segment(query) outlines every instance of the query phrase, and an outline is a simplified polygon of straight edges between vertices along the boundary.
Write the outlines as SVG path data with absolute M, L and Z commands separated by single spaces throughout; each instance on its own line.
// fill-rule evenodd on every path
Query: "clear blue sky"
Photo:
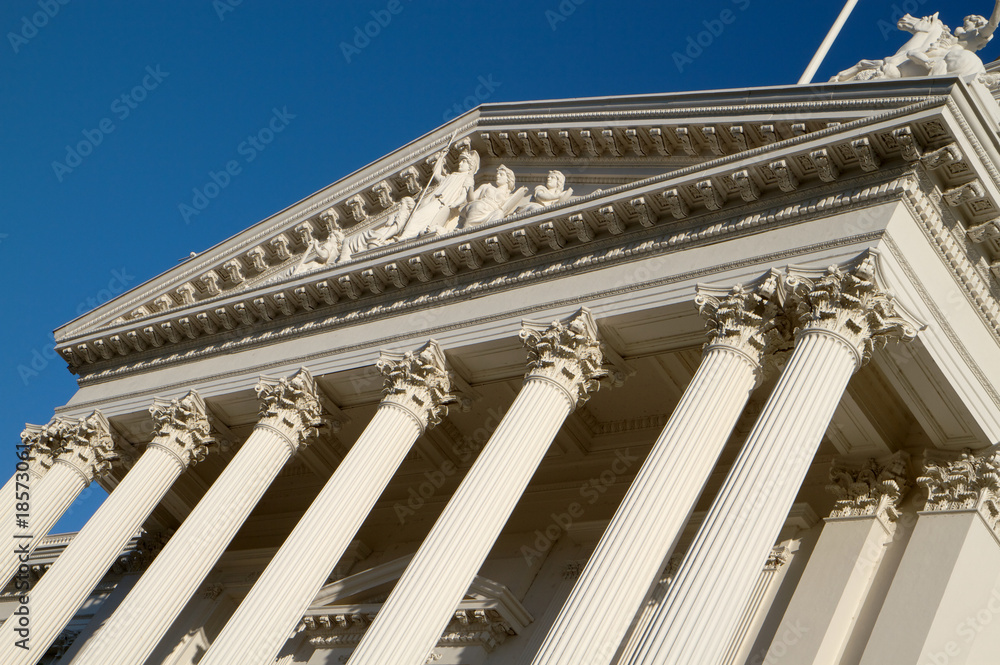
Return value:
M 202 251 L 432 129 L 474 103 L 794 84 L 844 4 L 839 0 L 722 0 L 635 2 L 604 0 L 478 1 L 380 0 L 343 2 L 239 0 L 172 0 L 168 2 L 85 2 L 81 0 L 5 0 L 0 6 L 0 87 L 3 91 L 0 122 L 0 256 L 5 288 L 3 342 L 0 483 L 13 472 L 15 445 L 25 422 L 44 424 L 75 392 L 74 378 L 51 352 L 52 330 L 104 301 L 167 270 L 193 251 Z M 903 9 L 922 16 L 937 11 L 954 28 L 966 13 L 990 14 L 989 0 L 863 0 L 816 78 L 821 82 L 860 59 L 891 55 L 906 39 L 892 27 Z M 242 170 L 202 212 L 186 221 L 178 206 L 192 203 L 193 191 L 236 158 Z M 76 531 L 103 498 L 103 490 L 88 491 L 54 531 Z M 239 145 L 269 123 L 275 109 L 287 115 L 287 127 L 261 151 Z M 981 55 L 989 62 L 1000 50 L 992 44 Z M 83 142 L 79 155 L 67 151 Z

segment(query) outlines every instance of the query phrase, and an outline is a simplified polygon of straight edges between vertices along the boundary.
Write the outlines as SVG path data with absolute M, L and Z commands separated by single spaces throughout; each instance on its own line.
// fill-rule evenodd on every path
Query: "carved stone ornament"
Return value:
M 923 476 L 917 477 L 917 484 L 928 491 L 928 498 L 924 507 L 926 511 L 977 510 L 994 531 L 1000 532 L 1000 456 L 995 451 L 982 456 L 966 451 L 958 459 L 947 461 L 930 459 L 925 461 Z
M 316 436 L 318 427 L 322 425 L 321 416 L 322 409 L 318 396 L 316 384 L 311 374 L 305 367 L 292 376 L 277 378 L 261 377 L 255 388 L 260 403 L 258 427 L 267 426 L 280 432 L 296 450 L 308 443 L 309 439 Z
M 151 532 L 143 531 L 134 547 L 122 553 L 112 566 L 111 572 L 120 575 L 142 573 L 150 566 L 155 558 L 166 545 L 173 532 L 168 530 L 164 532 Z
M 447 414 L 447 404 L 454 402 L 456 398 L 451 394 L 452 384 L 443 352 L 436 341 L 431 340 L 415 352 L 398 353 L 382 352 L 376 365 L 384 378 L 382 403 L 391 403 L 404 409 L 416 419 L 422 429 L 433 427 Z
M 184 398 L 167 401 L 156 399 L 149 410 L 153 421 L 154 437 L 148 446 L 161 448 L 172 454 L 184 469 L 204 459 L 208 453 L 208 446 L 214 442 L 204 402 L 197 392 L 191 390 Z
M 875 348 L 883 346 L 890 339 L 909 341 L 916 337 L 920 326 L 907 317 L 897 305 L 892 295 L 880 288 L 876 278 L 876 254 L 867 251 L 862 257 L 845 265 L 829 267 L 821 277 L 811 278 L 794 269 L 789 269 L 786 281 L 795 302 L 794 314 L 798 334 L 819 330 L 827 331 L 841 338 L 856 353 L 859 367 L 868 361 Z
M 54 419 L 44 426 L 27 424 L 21 434 L 21 439 L 24 449 L 28 454 L 29 471 L 41 476 L 52 466 L 62 444 L 63 433 L 67 425 L 66 421 L 59 419 Z
M 91 415 L 79 420 L 73 420 L 58 418 L 49 423 L 39 434 L 39 445 L 56 456 L 55 461 L 70 465 L 80 473 L 88 484 L 93 480 L 106 474 L 111 470 L 112 463 L 119 458 L 107 418 L 99 411 L 94 411 Z
M 937 76 L 978 77 L 986 72 L 983 62 L 977 54 L 991 40 L 1000 20 L 1000 0 L 998 0 L 990 20 L 978 15 L 967 16 L 962 25 L 953 31 L 940 20 L 938 13 L 920 18 L 905 14 L 896 25 L 902 31 L 909 32 L 913 36 L 891 56 L 877 60 L 862 60 L 852 68 L 842 71 L 830 80 L 834 82 Z
M 791 325 L 784 313 L 784 298 L 783 283 L 778 273 L 771 272 L 753 283 L 746 285 L 738 284 L 728 291 L 699 285 L 695 303 L 706 320 L 710 341 L 705 348 L 720 345 L 733 347 L 748 356 L 760 370 L 765 355 L 786 348 L 791 342 Z
M 603 353 L 597 334 L 597 326 L 589 309 L 581 308 L 575 315 L 553 322 L 549 326 L 537 321 L 523 321 L 520 336 L 528 351 L 528 370 L 525 380 L 542 378 L 556 383 L 563 388 L 574 403 L 574 408 L 582 406 L 599 387 L 599 380 L 608 374 L 603 367 Z
M 908 475 L 908 464 L 909 456 L 904 452 L 898 452 L 882 462 L 871 458 L 859 468 L 835 463 L 830 472 L 830 484 L 826 489 L 836 498 L 836 505 L 830 516 L 831 518 L 869 516 L 876 516 L 889 521 L 895 521 L 899 515 L 898 508 L 910 486 Z

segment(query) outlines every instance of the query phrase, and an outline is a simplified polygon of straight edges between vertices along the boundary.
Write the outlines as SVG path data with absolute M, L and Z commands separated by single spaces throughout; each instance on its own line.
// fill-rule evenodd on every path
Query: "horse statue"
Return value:
M 913 35 L 893 56 L 880 60 L 863 60 L 853 67 L 843 71 L 831 78 L 832 82 L 904 78 L 930 76 L 953 76 L 964 77 L 985 74 L 985 66 L 977 54 L 992 38 L 1000 22 L 1000 0 L 996 0 L 994 11 L 989 20 L 979 15 L 970 15 L 965 18 L 962 26 L 955 29 L 954 34 L 940 19 L 938 13 L 918 19 L 906 13 L 899 21 L 896 27 Z

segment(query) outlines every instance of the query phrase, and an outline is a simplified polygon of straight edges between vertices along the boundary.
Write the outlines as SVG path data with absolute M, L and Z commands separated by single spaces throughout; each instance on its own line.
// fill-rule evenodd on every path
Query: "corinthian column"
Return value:
M 75 613 L 178 476 L 188 467 L 206 456 L 210 430 L 203 401 L 193 390 L 185 398 L 167 403 L 155 403 L 150 409 L 154 426 L 154 437 L 136 463 L 30 593 L 30 629 L 23 634 L 8 620 L 0 629 L 0 661 L 6 665 L 33 665 L 41 657 Z M 53 478 L 54 468 L 46 478 Z
M 201 665 L 218 665 L 272 663 L 351 541 L 409 450 L 425 429 L 438 423 L 446 411 L 451 385 L 443 353 L 436 342 L 431 341 L 417 352 L 402 354 L 382 353 L 378 365 L 385 378 L 384 396 L 372 420 L 305 513 L 201 661 Z
M 261 379 L 256 388 L 260 403 L 260 419 L 251 435 L 116 610 L 74 662 L 79 664 L 112 665 L 131 665 L 145 661 L 196 590 L 283 466 L 315 434 L 321 412 L 314 381 L 308 370 L 303 369 L 289 379 Z
M 535 665 L 559 665 L 582 662 L 597 665 L 610 663 L 633 618 L 676 542 L 759 377 L 764 354 L 791 339 L 780 303 L 779 276 L 773 272 L 752 285 L 738 285 L 728 293 L 701 287 L 696 301 L 707 320 L 712 341 L 706 345 L 701 363 L 604 534 L 533 661 Z
M 1 534 L 10 534 L 11 547 L 4 549 L 0 565 L 0 586 L 5 585 L 38 544 L 91 481 L 110 471 L 111 463 L 117 456 L 108 421 L 98 410 L 87 417 L 79 420 L 57 418 L 44 427 L 29 427 L 26 432 L 36 460 L 29 463 L 29 470 L 34 467 L 37 478 L 45 475 L 33 486 L 29 486 L 26 500 L 11 501 L 4 506 L 5 514 Z M 47 462 L 51 465 L 46 473 L 45 468 Z
M 861 366 L 876 345 L 891 336 L 909 339 L 916 335 L 915 327 L 896 315 L 893 300 L 876 284 L 874 254 L 845 269 L 834 266 L 815 280 L 803 273 L 789 275 L 788 286 L 793 290 L 799 327 L 794 352 L 711 508 L 631 663 L 666 665 L 712 664 L 719 660 L 726 645 L 725 636 L 731 633 L 786 517 L 851 375 Z
M 917 483 L 927 492 L 928 498 L 918 518 L 860 661 L 861 665 L 945 663 L 952 665 L 970 665 L 996 662 L 996 647 L 1000 633 L 998 618 L 1000 614 L 1000 530 L 1000 456 L 993 449 L 983 454 L 966 453 L 946 459 L 927 459 Z
M 820 537 L 808 560 L 806 568 L 796 587 L 768 653 L 773 662 L 804 663 L 834 665 L 840 663 L 863 603 L 870 589 L 887 544 L 894 536 L 900 503 L 910 486 L 907 473 L 908 456 L 901 452 L 884 461 L 870 460 L 859 468 L 835 464 L 831 470 L 831 484 L 827 489 L 838 499 L 835 508 L 827 519 Z
M 585 308 L 574 316 L 546 327 L 539 322 L 525 322 L 521 334 L 529 353 L 528 371 L 523 388 L 428 535 L 350 659 L 348 665 L 423 665 L 452 616 L 566 417 L 597 388 L 603 359 L 594 320 Z

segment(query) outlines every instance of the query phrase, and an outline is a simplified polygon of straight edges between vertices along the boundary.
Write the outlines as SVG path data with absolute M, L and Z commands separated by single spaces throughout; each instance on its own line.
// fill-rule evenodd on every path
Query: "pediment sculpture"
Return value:
M 969 77 L 986 73 L 985 67 L 977 52 L 984 48 L 992 38 L 1000 22 L 1000 0 L 997 0 L 992 16 L 988 19 L 979 15 L 970 15 L 965 18 L 962 26 L 952 31 L 940 19 L 938 13 L 920 18 L 907 14 L 900 19 L 896 27 L 913 35 L 894 55 L 878 60 L 864 60 L 831 78 L 831 82 L 839 82 L 907 78 L 930 76 L 946 76 Z
M 358 203 L 351 215 L 356 219 L 365 219 L 355 229 L 342 227 L 335 215 L 324 219 L 330 233 L 323 241 L 311 237 L 306 250 L 290 275 L 297 275 L 312 272 L 327 266 L 348 261 L 362 253 L 388 245 L 421 237 L 443 234 L 502 219 L 516 213 L 540 211 L 550 206 L 567 202 L 573 195 L 573 189 L 565 187 L 566 177 L 558 170 L 549 171 L 545 185 L 536 186 L 532 197 L 525 186 L 515 190 L 515 173 L 505 165 L 497 166 L 495 182 L 474 187 L 480 164 L 480 154 L 471 147 L 471 142 L 466 138 L 456 143 L 457 163 L 454 172 L 447 168 L 448 147 L 427 159 L 433 166 L 430 182 L 416 197 L 406 196 L 378 216 L 369 218 Z

